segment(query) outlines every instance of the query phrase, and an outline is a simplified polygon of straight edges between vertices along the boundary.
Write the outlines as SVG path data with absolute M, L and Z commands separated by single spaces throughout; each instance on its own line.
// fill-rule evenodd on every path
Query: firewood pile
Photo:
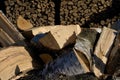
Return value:
M 6 15 L 11 22 L 15 25 L 17 25 L 17 21 L 16 21 L 20 15 L 21 16 L 26 19 L 32 23 L 34 27 L 49 25 L 55 25 L 55 24 L 59 25 L 63 25 L 78 24 L 83 27 L 102 27 L 106 26 L 107 28 L 110 24 L 111 25 L 118 20 L 120 16 L 119 12 L 120 12 L 119 8 L 120 4 L 119 0 L 83 0 L 63 0 L 29 0 L 31 1 L 23 0 L 7 0 L 5 1 L 6 11 Z
M 119 61 L 120 53 L 119 54 L 120 46 L 120 32 L 119 34 L 120 28 L 120 21 L 118 21 L 114 24 L 113 24 L 111 28 L 104 27 L 102 28 L 82 28 L 78 25 L 67 25 L 45 26 L 33 28 L 35 27 L 30 27 L 32 24 L 20 16 L 20 23 L 18 19 L 19 27 L 17 27 L 21 29 L 24 31 L 20 32 L 17 29 L 8 19 L 1 11 L 0 14 L 0 47 L 1 45 L 0 54 L 0 66 L 0 79 L 3 80 L 54 80 L 77 80 L 81 79 L 86 80 L 100 80 L 98 79 L 106 80 L 110 80 L 119 79 L 120 67 Z
M 36 27 L 46 25 L 54 25 L 54 21 L 55 9 L 54 11 L 55 4 L 50 0 L 30 0 L 32 1 L 26 0 L 7 0 L 5 1 L 6 9 L 6 15 L 11 22 L 16 25 L 17 23 L 17 21 L 16 21 L 19 16 L 20 15 L 32 23 L 34 27 L 35 26 Z
M 120 59 L 119 61 L 120 55 L 120 10 L 119 8 L 120 4 L 120 0 L 61 0 L 29 0 L 31 1 L 25 0 L 7 0 L 0 2 L 0 60 L 0 80 L 120 80 Z M 3 9 L 4 13 L 1 11 Z M 6 8 L 1 8 L 4 7 Z

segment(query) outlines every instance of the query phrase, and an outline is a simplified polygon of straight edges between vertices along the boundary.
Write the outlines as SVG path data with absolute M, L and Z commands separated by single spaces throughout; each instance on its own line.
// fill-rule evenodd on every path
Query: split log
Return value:
M 0 79 L 3 80 L 7 80 L 20 73 L 21 72 L 25 71 L 26 70 L 33 69 L 32 63 L 32 59 L 29 54 L 27 50 L 23 47 L 10 47 L 0 50 L 0 66 L 1 64 L 0 69 Z
M 110 55 L 108 59 L 108 62 L 106 66 L 106 73 L 113 75 L 117 70 L 118 72 L 118 69 L 117 69 L 120 65 L 119 66 L 120 60 L 119 61 L 120 55 L 120 34 L 118 34 L 113 45 L 113 47 L 111 51 Z
M 99 33 L 98 33 L 96 29 L 82 29 L 80 34 L 77 36 L 76 43 L 74 47 L 74 51 L 79 61 L 82 65 L 81 65 L 84 69 L 87 73 L 88 72 L 92 71 L 92 54 L 95 43 L 96 40 Z
M 120 62 L 120 58 L 119 60 L 120 56 L 120 21 L 118 21 L 114 23 L 111 28 L 117 30 L 118 31 L 115 41 L 113 45 L 113 47 L 110 54 L 107 65 L 106 66 L 106 73 L 113 75 L 114 73 L 118 71 L 118 67 L 120 66 L 119 64 Z
M 87 59 L 85 55 L 84 55 L 80 52 L 74 49 L 73 49 L 75 54 L 77 57 L 79 61 L 82 65 L 80 65 L 84 68 L 85 72 L 85 73 L 90 72 L 90 65 L 88 64 L 90 64 Z
M 86 73 L 83 67 L 81 65 L 83 64 L 79 63 L 79 62 L 75 54 L 74 53 L 73 49 L 68 49 L 70 50 L 63 51 L 63 55 L 58 58 L 52 62 L 49 63 L 49 65 L 48 63 L 44 69 L 43 68 L 42 74 L 45 79 L 46 80 L 51 80 L 49 79 L 57 80 L 55 78 L 57 77 L 54 77 L 58 74 L 64 74 L 70 76 L 80 74 Z
M 33 26 L 30 22 L 26 20 L 21 16 L 19 16 L 17 20 L 17 27 L 21 30 L 25 31 L 32 28 Z
M 13 39 L 5 32 L 0 28 L 0 40 L 1 46 L 6 47 L 11 45 L 15 43 Z
M 61 49 L 70 44 L 74 43 L 76 39 L 76 34 L 77 36 L 80 32 L 81 31 L 80 26 L 76 25 L 77 26 L 73 26 L 65 27 L 66 26 L 57 27 L 54 29 L 50 30 L 50 32 L 49 32 L 43 37 L 39 39 L 39 42 L 44 46 L 51 49 L 57 50 Z
M 19 43 L 19 42 L 24 40 L 24 38 L 21 34 L 15 27 L 7 18 L 0 10 L 0 28 L 4 30 L 14 41 L 15 43 Z
M 66 26 L 65 25 L 56 25 L 56 26 L 40 26 L 40 27 L 32 28 L 32 29 L 23 32 L 23 34 L 25 37 L 30 38 L 30 39 L 37 35 L 43 33 L 43 34 L 46 33 L 54 29 L 59 27 L 61 29 L 63 28 L 64 29 L 64 27 L 73 27 L 75 30 L 76 33 L 78 35 L 80 30 L 79 27 L 77 27 L 78 25 L 66 25 Z M 76 27 L 74 28 L 74 27 Z M 76 29 L 75 29 L 76 28 Z
M 114 40 L 116 36 L 117 31 L 115 30 L 104 27 L 99 39 L 95 48 L 94 55 L 94 60 L 93 71 L 97 77 L 101 77 L 104 73 L 105 68 L 108 58 L 108 57 L 110 53 L 109 51 L 110 51 L 113 44 Z

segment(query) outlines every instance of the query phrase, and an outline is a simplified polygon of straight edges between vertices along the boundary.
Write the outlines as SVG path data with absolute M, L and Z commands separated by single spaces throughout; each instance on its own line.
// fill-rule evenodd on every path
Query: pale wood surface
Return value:
M 85 73 L 90 72 L 90 69 L 89 62 L 83 53 L 80 52 L 74 49 L 73 50 L 74 52 L 79 61 L 85 72 Z
M 33 69 L 32 63 L 32 59 L 29 54 L 27 50 L 23 47 L 22 46 L 20 47 L 14 47 L 16 46 L 12 47 L 5 48 L 1 50 L 0 51 L 0 66 L 1 64 L 0 69 L 0 76 L 1 80 L 7 80 L 16 75 L 20 72 L 30 69 Z
M 107 63 L 106 70 L 108 74 L 113 74 L 118 71 L 120 64 L 119 65 L 120 61 L 120 33 L 118 33 L 115 40 L 114 45 L 113 43 L 113 48 L 112 49 L 108 60 L 109 60 Z
M 93 71 L 97 77 L 99 77 L 103 75 L 104 73 L 105 66 L 107 62 L 109 54 L 109 52 L 111 49 L 113 43 L 116 36 L 117 31 L 114 30 L 109 28 L 104 27 L 99 39 L 95 48 L 94 55 L 94 60 L 95 62 L 93 66 Z
M 19 29 L 24 31 L 32 28 L 33 26 L 30 22 L 26 20 L 21 16 L 19 16 L 17 20 L 17 26 Z
M 78 35 L 78 29 L 80 34 L 80 27 L 78 26 L 68 26 L 70 27 L 60 26 L 62 27 L 57 27 L 54 29 L 50 30 L 50 32 L 48 32 L 43 38 L 39 38 L 41 39 L 39 40 L 42 45 L 44 45 L 44 46 L 49 48 L 58 50 L 63 48 L 68 45 L 75 42 L 76 38 L 77 33 Z
M 37 34 L 46 33 L 52 30 L 54 30 L 54 29 L 59 27 L 61 29 L 67 29 L 64 27 L 73 27 L 73 31 L 74 29 L 77 36 L 78 35 L 80 33 L 81 29 L 79 25 L 57 25 L 53 26 L 42 26 L 34 28 L 31 29 L 24 32 L 22 33 L 29 37 L 33 37 L 37 35 Z

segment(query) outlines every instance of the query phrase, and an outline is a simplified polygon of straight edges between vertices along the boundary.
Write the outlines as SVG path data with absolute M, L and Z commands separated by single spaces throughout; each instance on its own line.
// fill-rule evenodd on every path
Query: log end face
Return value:
M 24 31 L 29 29 L 33 28 L 33 26 L 30 22 L 26 20 L 21 16 L 19 16 L 17 20 L 17 26 L 19 29 Z

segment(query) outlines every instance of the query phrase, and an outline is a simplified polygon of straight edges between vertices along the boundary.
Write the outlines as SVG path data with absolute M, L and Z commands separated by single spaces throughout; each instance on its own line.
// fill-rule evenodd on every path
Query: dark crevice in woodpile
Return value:
M 2 48 L 3 47 L 1 43 L 0 44 L 0 48 Z
M 55 25 L 60 25 L 60 10 L 61 0 L 54 0 L 55 6 Z
M 0 10 L 2 10 L 6 15 L 6 12 L 4 0 L 0 0 Z

